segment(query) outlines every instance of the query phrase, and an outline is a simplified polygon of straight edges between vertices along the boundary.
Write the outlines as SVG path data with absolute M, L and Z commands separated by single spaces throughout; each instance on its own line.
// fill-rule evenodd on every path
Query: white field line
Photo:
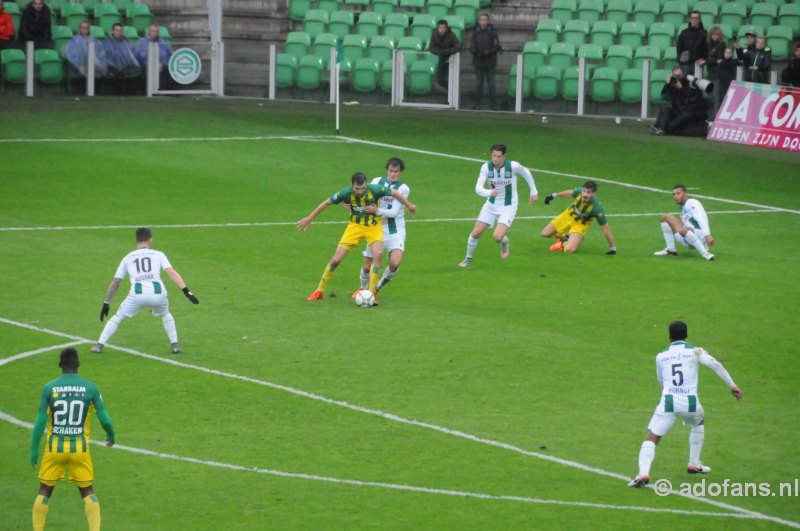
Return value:
M 0 360 L 0 366 L 22 359 L 42 353 L 78 345 L 87 342 L 80 340 L 58 345 L 55 345 L 25 352 L 9 357 Z
M 487 439 L 464 432 L 424 422 L 406 418 L 379 410 L 364 407 L 333 399 L 298 389 L 258 379 L 196 365 L 181 362 L 168 358 L 163 358 L 124 347 L 107 344 L 107 348 L 118 350 L 135 356 L 183 368 L 223 377 L 247 382 L 282 391 L 295 395 L 386 419 L 403 424 L 411 425 L 499 448 L 603 476 L 628 482 L 629 478 L 623 475 L 564 459 L 532 451 L 491 439 Z M 800 523 L 781 519 L 715 500 L 683 493 L 673 489 L 670 493 L 760 519 L 768 520 L 800 529 Z M 90 342 L 91 340 L 0 317 L 0 322 L 27 329 L 46 333 L 51 335 Z
M 509 501 L 522 503 L 567 506 L 653 513 L 666 513 L 693 516 L 722 517 L 744 519 L 763 519 L 757 515 L 684 510 L 635 506 L 615 505 L 598 503 L 537 498 L 507 495 L 493 495 L 481 493 L 380 482 L 358 480 L 285 471 L 238 465 L 160 452 L 123 445 L 115 444 L 112 449 L 153 457 L 184 462 L 235 471 L 248 472 L 291 479 L 307 480 L 361 487 L 369 487 L 400 491 L 497 501 Z M 14 425 L 30 430 L 34 426 L 0 410 L 0 419 Z M 91 440 L 91 444 L 105 447 L 105 441 Z
M 152 228 L 226 228 L 251 227 L 295 226 L 297 221 L 286 221 L 282 222 L 260 222 L 226 223 L 181 224 L 147 225 Z M 0 232 L 47 231 L 90 230 L 134 229 L 142 225 L 107 225 L 105 226 L 52 226 L 30 227 L 0 227 Z M 782 213 L 782 210 L 774 209 L 750 209 L 744 210 L 711 211 L 706 213 L 715 215 L 726 214 Z M 444 218 L 422 219 L 407 219 L 405 223 L 438 223 L 475 221 L 474 217 L 467 218 Z M 666 212 L 656 213 L 635 213 L 607 214 L 606 217 L 654 217 L 662 215 Z M 553 219 L 553 214 L 545 216 L 516 216 L 514 220 L 534 220 Z M 313 225 L 333 225 L 346 224 L 346 219 L 336 221 L 315 221 Z
M 210 141 L 214 142 L 227 141 L 253 141 L 276 140 L 310 141 L 319 142 L 347 142 L 331 136 L 315 136 L 311 135 L 299 136 L 291 136 L 276 135 L 272 136 L 259 136 L 247 137 L 243 136 L 221 137 L 196 137 L 174 138 L 97 138 L 93 139 L 89 138 L 53 138 L 31 139 L 20 138 L 12 139 L 0 139 L 0 143 L 154 143 L 177 142 L 197 142 Z

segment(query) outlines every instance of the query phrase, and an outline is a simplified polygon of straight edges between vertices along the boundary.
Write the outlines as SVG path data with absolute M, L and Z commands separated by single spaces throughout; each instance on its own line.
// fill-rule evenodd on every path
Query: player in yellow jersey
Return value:
M 608 255 L 614 255 L 617 251 L 614 238 L 606 219 L 602 205 L 596 197 L 597 184 L 590 180 L 585 183 L 579 188 L 561 191 L 550 195 L 545 198 L 546 206 L 556 197 L 567 197 L 572 199 L 572 203 L 558 216 L 548 223 L 541 232 L 541 236 L 545 238 L 556 238 L 557 242 L 550 247 L 550 251 L 562 251 L 568 254 L 576 252 L 581 244 L 592 223 L 596 219 L 602 228 L 609 245 Z
M 35 470 L 38 465 L 40 440 L 46 428 L 45 452 L 39 471 L 40 489 L 32 510 L 33 526 L 34 531 L 44 530 L 48 511 L 48 503 L 57 482 L 66 476 L 77 486 L 84 503 L 84 508 L 90 531 L 99 531 L 101 523 L 100 506 L 94 493 L 93 486 L 94 475 L 89 442 L 90 422 L 89 413 L 94 410 L 107 436 L 106 446 L 111 447 L 115 441 L 115 430 L 100 393 L 96 385 L 78 375 L 79 360 L 77 351 L 73 348 L 67 348 L 61 351 L 59 365 L 63 371 L 61 377 L 47 383 L 42 391 L 37 416 L 34 423 L 30 454 L 30 462 Z
M 342 203 L 349 205 L 350 220 L 331 259 L 327 265 L 317 288 L 306 300 L 322 300 L 326 288 L 333 276 L 335 270 L 350 250 L 355 249 L 362 240 L 366 241 L 373 255 L 372 269 L 370 273 L 369 290 L 375 293 L 381 270 L 381 261 L 383 234 L 381 216 L 377 214 L 380 197 L 391 196 L 405 206 L 413 216 L 417 207 L 408 201 L 403 195 L 396 190 L 386 187 L 371 184 L 367 184 L 365 174 L 358 172 L 352 176 L 350 186 L 336 193 L 321 203 L 307 216 L 298 221 L 298 229 L 306 231 L 314 218 L 331 205 Z

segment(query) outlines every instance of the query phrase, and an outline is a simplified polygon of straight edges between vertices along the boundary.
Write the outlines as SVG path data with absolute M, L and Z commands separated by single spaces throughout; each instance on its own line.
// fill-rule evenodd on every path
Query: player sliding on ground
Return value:
M 383 242 L 382 218 L 378 211 L 379 198 L 391 196 L 415 214 L 416 206 L 408 201 L 398 190 L 367 183 L 365 175 L 359 171 L 352 176 L 350 186 L 336 193 L 321 203 L 307 216 L 298 221 L 297 226 L 300 230 L 307 230 L 314 218 L 331 205 L 345 202 L 350 208 L 350 220 L 331 259 L 327 265 L 317 288 L 307 299 L 311 301 L 322 299 L 326 288 L 333 276 L 336 269 L 349 251 L 357 247 L 361 240 L 365 240 L 370 248 L 373 256 L 373 264 L 370 272 L 369 289 L 374 295 L 379 280 Z
M 669 214 L 661 216 L 661 226 L 666 244 L 666 249 L 655 252 L 655 256 L 674 256 L 678 255 L 675 245 L 676 240 L 685 247 L 694 247 L 701 255 L 705 259 L 709 261 L 714 260 L 715 256 L 709 252 L 708 247 L 712 247 L 715 242 L 711 235 L 708 217 L 701 203 L 697 199 L 689 198 L 685 185 L 679 184 L 673 187 L 672 194 L 676 203 L 681 206 L 681 216 L 680 220 Z
M 572 202 L 561 214 L 548 223 L 541 232 L 541 236 L 545 238 L 557 238 L 556 243 L 550 246 L 550 251 L 562 251 L 568 254 L 576 252 L 580 246 L 594 219 L 596 219 L 602 228 L 609 245 L 608 255 L 614 255 L 617 251 L 614 238 L 606 219 L 602 205 L 596 197 L 597 184 L 591 180 L 584 183 L 582 187 L 554 193 L 545 198 L 546 206 L 557 197 L 571 198 Z
M 685 342 L 688 336 L 687 325 L 681 321 L 674 321 L 669 327 L 670 346 L 656 357 L 657 379 L 662 388 L 662 396 L 649 424 L 647 436 L 641 447 L 639 455 L 639 473 L 627 486 L 632 487 L 641 487 L 649 483 L 651 464 L 655 457 L 655 447 L 679 417 L 685 425 L 692 427 L 689 437 L 689 459 L 687 470 L 689 474 L 705 474 L 711 471 L 710 467 L 703 465 L 700 459 L 704 438 L 704 412 L 697 394 L 699 365 L 710 367 L 726 383 L 736 400 L 742 400 L 742 394 L 725 368 L 702 348 L 690 345 Z

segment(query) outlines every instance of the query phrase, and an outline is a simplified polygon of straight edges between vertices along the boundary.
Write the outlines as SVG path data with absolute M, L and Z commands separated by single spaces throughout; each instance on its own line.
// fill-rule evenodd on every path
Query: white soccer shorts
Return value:
M 705 245 L 705 239 L 708 234 L 707 232 L 698 229 L 694 229 L 693 231 L 697 238 L 701 240 Z M 675 235 L 675 240 L 682 245 L 687 248 L 692 248 L 692 246 L 685 241 L 684 237 L 681 234 L 677 233 Z
M 169 301 L 166 293 L 160 294 L 138 294 L 128 295 L 119 308 L 118 313 L 127 318 L 134 317 L 137 313 L 143 309 L 148 308 L 152 309 L 153 316 L 160 317 L 169 312 Z
M 682 404 L 679 399 L 684 397 L 674 397 L 675 401 L 675 412 L 665 412 L 663 398 L 657 407 L 648 425 L 648 430 L 660 437 L 664 436 L 671 428 L 677 418 L 681 418 L 685 426 L 697 426 L 703 423 L 704 419 L 704 411 L 698 400 L 695 412 L 688 412 L 687 404 Z
M 504 206 L 499 206 L 486 202 L 483 206 L 477 219 L 477 220 L 486 224 L 491 227 L 494 226 L 495 222 L 511 227 L 516 213 L 517 207 L 516 205 Z
M 404 253 L 405 233 L 398 232 L 394 234 L 388 235 L 384 234 L 383 243 L 383 249 L 389 253 L 394 250 L 398 250 Z M 373 256 L 369 244 L 363 252 L 363 256 L 371 259 Z

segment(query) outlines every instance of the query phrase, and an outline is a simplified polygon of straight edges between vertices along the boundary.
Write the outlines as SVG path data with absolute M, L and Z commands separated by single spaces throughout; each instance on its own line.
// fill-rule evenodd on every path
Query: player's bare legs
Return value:
M 476 221 L 472 232 L 470 233 L 467 244 L 467 251 L 465 259 L 458 266 L 465 267 L 471 265 L 473 255 L 478 243 L 478 241 L 481 236 L 490 225 L 480 221 Z
M 493 236 L 495 241 L 501 244 L 501 258 L 504 259 L 508 258 L 510 250 L 510 246 L 509 241 L 506 235 L 510 227 L 502 223 L 498 223 L 494 231 Z
M 577 232 L 573 232 L 569 234 L 568 239 L 566 243 L 563 247 L 564 253 L 569 254 L 576 253 L 583 240 L 583 235 Z

